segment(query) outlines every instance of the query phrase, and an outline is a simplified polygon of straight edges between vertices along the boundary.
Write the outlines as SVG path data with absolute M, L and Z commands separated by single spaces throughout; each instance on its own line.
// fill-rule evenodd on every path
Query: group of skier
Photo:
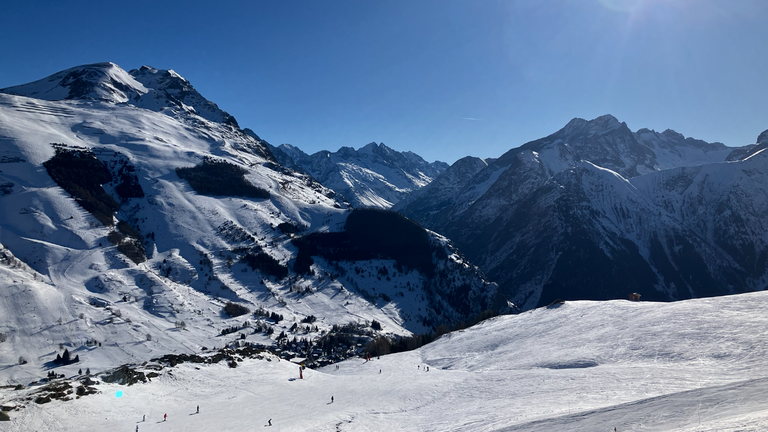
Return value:
M 167 413 L 164 413 L 163 418 L 163 422 L 167 422 Z M 200 408 L 198 404 L 196 407 L 196 414 L 200 414 Z M 270 418 L 265 426 L 272 426 L 271 420 L 273 420 Z M 142 422 L 146 422 L 146 415 L 142 415 Z M 139 427 L 137 424 L 136 427 L 135 432 L 139 432 Z M 333 403 L 333 395 L 331 399 Z
M 302 371 L 303 367 L 299 368 L 300 379 L 304 377 Z M 265 426 L 272 426 L 271 417 Z M 425 372 L 429 371 L 429 366 L 425 365 L 423 369 Z M 167 421 L 167 412 L 163 416 L 163 422 Z M 199 404 L 196 407 L 196 413 L 199 414 L 200 410 Z M 371 361 L 370 355 L 366 358 L 366 362 Z M 334 403 L 334 396 L 331 396 L 331 403 Z M 142 420 L 143 423 L 146 419 L 146 416 L 144 414 Z M 136 432 L 140 431 L 139 430 L 139 426 L 137 424 L 136 428 Z M 421 365 L 417 365 L 417 369 L 422 369 Z M 336 365 L 336 370 L 339 370 L 339 365 Z M 382 374 L 382 369 L 380 369 L 378 374 Z
M 166 422 L 167 420 L 167 413 L 164 413 L 163 418 L 163 422 Z M 199 413 L 200 408 L 198 404 L 196 407 L 196 413 L 200 414 Z M 146 420 L 146 415 L 143 415 L 142 418 L 142 422 L 145 422 Z M 140 431 L 139 430 L 139 426 L 137 424 L 136 426 L 136 432 Z

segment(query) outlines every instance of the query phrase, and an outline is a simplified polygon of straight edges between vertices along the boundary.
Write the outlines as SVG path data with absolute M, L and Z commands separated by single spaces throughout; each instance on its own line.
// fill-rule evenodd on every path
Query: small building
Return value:
M 641 294 L 635 292 L 629 295 L 629 300 L 632 301 L 640 301 Z

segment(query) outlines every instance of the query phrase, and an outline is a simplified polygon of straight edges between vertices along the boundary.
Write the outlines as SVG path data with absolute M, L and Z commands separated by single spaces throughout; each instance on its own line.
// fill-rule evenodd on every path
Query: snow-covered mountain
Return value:
M 644 129 L 634 133 L 610 115 L 587 121 L 576 118 L 557 133 L 512 150 L 480 170 L 465 183 L 452 183 L 456 194 L 435 201 L 429 185 L 394 209 L 449 237 L 496 282 L 511 300 L 525 309 L 548 304 L 556 299 L 600 299 L 621 298 L 636 290 L 647 299 L 671 300 L 765 289 L 768 278 L 765 263 L 768 252 L 768 210 L 765 154 L 694 140 L 668 130 L 660 134 Z M 729 163 L 740 151 L 747 157 Z M 443 179 L 437 178 L 432 185 L 442 185 Z
M 309 155 L 292 145 L 284 144 L 272 149 L 279 162 L 285 166 L 298 167 L 311 175 L 327 187 L 344 196 L 353 207 L 369 207 L 387 209 L 407 196 L 428 184 L 448 167 L 446 163 L 438 161 L 429 163 L 413 152 L 397 152 L 384 144 L 370 143 L 357 150 L 350 147 L 342 147 L 336 152 L 322 151 Z
M 0 287 L 0 328 L 4 341 L 0 343 L 0 381 L 18 381 L 39 376 L 65 348 L 80 356 L 81 367 L 116 365 L 169 353 L 190 353 L 231 343 L 241 333 L 247 342 L 278 346 L 284 356 L 303 354 L 312 360 L 337 359 L 359 350 L 355 343 L 310 353 L 311 344 L 323 339 L 329 348 L 338 328 L 351 328 L 361 344 L 377 335 L 402 336 L 433 331 L 436 326 L 470 319 L 485 310 L 508 306 L 493 285 L 444 238 L 391 211 L 353 210 L 310 176 L 280 165 L 262 140 L 244 133 L 233 118 L 204 98 L 176 73 L 147 67 L 126 72 L 110 62 L 71 68 L 41 81 L 3 90 L 0 96 Z M 402 239 L 402 232 L 409 232 L 406 245 L 361 242 L 373 235 Z M 238 335 L 225 336 L 233 328 Z

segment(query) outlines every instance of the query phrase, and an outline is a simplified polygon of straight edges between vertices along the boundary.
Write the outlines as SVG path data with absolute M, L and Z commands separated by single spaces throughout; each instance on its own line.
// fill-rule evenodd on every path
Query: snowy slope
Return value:
M 314 371 L 305 369 L 303 379 L 298 379 L 298 365 L 273 358 L 243 361 L 235 370 L 223 364 L 209 365 L 184 364 L 168 369 L 150 383 L 127 386 L 106 383 L 96 386 L 101 393 L 66 402 L 55 401 L 42 405 L 21 401 L 25 407 L 11 412 L 8 430 L 135 430 L 214 430 L 243 431 L 263 428 L 271 420 L 272 430 L 309 431 L 586 431 L 758 431 L 768 429 L 768 365 L 765 309 L 768 305 L 766 293 L 750 294 L 667 303 L 615 301 L 601 302 L 570 302 L 517 315 L 493 318 L 465 331 L 452 333 L 416 351 L 387 355 L 369 362 L 355 358 Z M 18 397 L 38 389 L 34 386 L 23 390 L 0 389 L 0 401 L 7 406 L 19 405 Z
M 282 164 L 289 166 L 294 163 L 313 176 L 325 186 L 330 188 L 342 195 L 355 207 L 389 208 L 411 193 L 424 187 L 449 166 L 439 161 L 428 163 L 413 152 L 398 152 L 382 144 L 371 143 L 357 150 L 350 147 L 342 147 L 336 152 L 323 151 L 308 155 L 295 146 L 284 143 L 273 150 Z
M 469 318 L 455 309 L 471 294 L 478 309 L 491 300 L 497 289 L 459 255 L 445 238 L 425 232 L 434 253 L 432 265 L 451 281 L 438 287 L 422 271 L 399 267 L 395 256 L 336 263 L 317 258 L 307 274 L 293 271 L 297 250 L 293 240 L 306 234 L 343 231 L 350 208 L 311 177 L 279 165 L 261 140 L 243 133 L 236 124 L 182 84 L 187 82 L 171 71 L 143 68 L 127 74 L 112 63 L 84 66 L 72 70 L 97 71 L 83 86 L 92 90 L 75 98 L 64 90 L 45 87 L 49 99 L 55 94 L 70 99 L 46 100 L 0 93 L 0 242 L 8 252 L 29 266 L 27 273 L 0 268 L 0 285 L 14 288 L 0 292 L 0 331 L 9 339 L 0 345 L 0 382 L 40 378 L 65 348 L 81 355 L 80 367 L 106 367 L 168 353 L 192 353 L 228 343 L 240 335 L 221 336 L 222 329 L 247 324 L 274 332 L 247 330 L 247 341 L 269 345 L 284 331 L 292 338 L 317 339 L 339 324 L 358 323 L 369 331 L 373 320 L 381 324 L 380 335 L 406 335 L 427 332 L 445 320 Z M 106 214 L 85 211 L 94 191 L 72 195 L 49 176 L 50 161 L 63 154 L 105 169 L 112 178 L 96 186 L 117 209 Z M 217 194 L 198 193 L 178 169 L 205 168 L 206 164 L 241 172 L 242 182 L 261 191 L 258 198 L 239 196 L 234 184 L 221 177 L 201 186 L 219 186 Z M 113 77 L 132 77 L 131 86 L 140 97 L 109 99 L 95 97 Z M 222 310 L 230 302 L 284 316 L 281 322 L 251 314 L 232 318 Z M 124 246 L 140 244 L 147 253 L 129 260 Z M 34 93 L 42 84 L 15 87 Z M 317 321 L 289 330 L 312 315 Z M 62 87 L 69 73 L 54 74 Z M 147 94 L 158 104 L 143 106 Z M 29 363 L 13 368 L 22 355 Z M 91 172 L 80 172 L 78 179 L 92 177 Z

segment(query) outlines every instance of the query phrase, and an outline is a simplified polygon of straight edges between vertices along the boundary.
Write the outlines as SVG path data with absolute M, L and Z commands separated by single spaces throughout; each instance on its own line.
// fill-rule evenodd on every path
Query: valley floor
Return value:
M 298 379 L 298 365 L 282 360 L 246 360 L 232 370 L 224 362 L 214 365 L 183 364 L 166 370 L 150 383 L 130 386 L 99 384 L 100 393 L 69 402 L 54 401 L 41 406 L 28 401 L 25 408 L 10 412 L 11 423 L 0 423 L 0 429 L 14 431 L 102 430 L 145 431 L 253 431 L 273 422 L 270 430 L 297 431 L 553 431 L 620 431 L 768 431 L 768 337 L 766 333 L 768 292 L 672 303 L 571 302 L 552 308 L 543 308 L 517 315 L 493 318 L 465 331 L 452 333 L 416 351 L 385 356 L 368 362 L 357 358 L 316 370 L 305 370 L 303 379 Z M 0 400 L 6 406 L 14 396 L 29 390 L 1 389 Z

